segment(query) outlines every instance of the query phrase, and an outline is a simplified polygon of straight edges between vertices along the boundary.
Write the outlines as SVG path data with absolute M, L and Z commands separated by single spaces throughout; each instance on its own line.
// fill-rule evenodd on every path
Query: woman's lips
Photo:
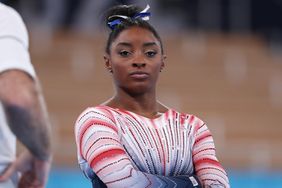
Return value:
M 137 71 L 139 72 L 134 72 L 130 73 L 130 77 L 137 79 L 145 79 L 149 77 L 149 74 L 145 72 Z

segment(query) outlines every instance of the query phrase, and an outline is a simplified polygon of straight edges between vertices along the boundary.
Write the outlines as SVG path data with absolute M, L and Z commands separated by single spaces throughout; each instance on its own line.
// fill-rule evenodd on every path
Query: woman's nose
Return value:
M 136 62 L 135 61 L 132 65 L 133 67 L 142 68 L 140 67 L 145 67 L 146 65 L 146 63 Z
M 144 57 L 141 56 L 143 55 L 139 55 L 135 57 L 132 64 L 133 67 L 142 68 L 140 67 L 145 67 L 146 65 L 144 58 Z

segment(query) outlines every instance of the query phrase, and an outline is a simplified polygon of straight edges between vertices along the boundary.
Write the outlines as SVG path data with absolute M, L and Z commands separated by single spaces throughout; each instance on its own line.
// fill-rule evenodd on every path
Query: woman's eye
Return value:
M 149 51 L 145 53 L 147 57 L 153 57 L 158 53 L 154 51 L 153 51 Z
M 129 56 L 130 54 L 130 52 L 126 51 L 120 51 L 119 54 L 120 56 L 125 57 Z

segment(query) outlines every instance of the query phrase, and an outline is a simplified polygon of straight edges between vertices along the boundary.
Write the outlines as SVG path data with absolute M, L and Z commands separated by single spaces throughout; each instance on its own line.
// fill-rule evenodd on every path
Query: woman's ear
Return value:
M 108 54 L 105 54 L 104 57 L 105 66 L 107 70 L 111 73 L 112 73 L 112 69 L 110 61 L 110 58 Z

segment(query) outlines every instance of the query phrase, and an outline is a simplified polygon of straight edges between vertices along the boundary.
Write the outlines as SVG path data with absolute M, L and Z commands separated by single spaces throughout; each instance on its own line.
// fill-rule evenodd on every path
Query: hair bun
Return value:
M 129 17 L 129 18 L 132 17 L 137 14 L 142 10 L 141 8 L 135 5 L 118 5 L 111 8 L 107 11 L 106 10 L 105 17 L 105 21 L 107 26 L 108 26 L 108 22 L 113 20 L 113 18 L 117 15 L 124 18 Z
M 108 38 L 106 48 L 106 53 L 110 54 L 110 48 L 112 43 L 119 35 L 123 30 L 133 27 L 137 27 L 145 29 L 149 31 L 157 38 L 160 43 L 161 48 L 161 52 L 163 55 L 163 49 L 161 39 L 159 35 L 152 25 L 147 21 L 150 19 L 151 13 L 148 11 L 151 7 L 147 4 L 145 8 L 143 9 L 138 6 L 134 5 L 121 5 L 115 6 L 109 9 L 105 12 L 104 17 L 106 24 L 111 30 L 111 31 Z

